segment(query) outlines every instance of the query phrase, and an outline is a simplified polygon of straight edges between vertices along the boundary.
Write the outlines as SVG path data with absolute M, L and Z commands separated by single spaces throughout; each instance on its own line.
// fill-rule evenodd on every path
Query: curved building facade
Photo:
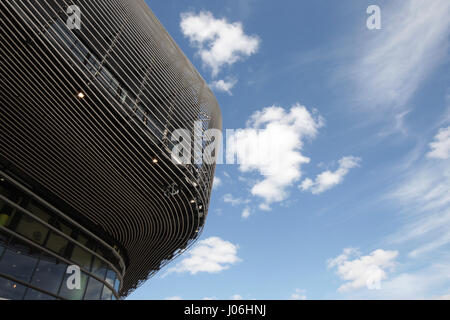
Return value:
M 1 115 L 0 120 L 0 299 L 122 299 L 190 246 L 202 231 L 208 211 L 215 168 L 215 161 L 181 164 L 172 160 L 172 151 L 175 145 L 180 145 L 194 155 L 209 145 L 220 142 L 208 137 L 198 145 L 186 138 L 173 141 L 172 132 L 181 128 L 194 135 L 208 134 L 208 129 L 222 129 L 221 113 L 216 100 L 208 86 L 159 22 L 143 0 L 100 0 L 96 1 L 34 0 L 5 0 L 0 2 Z

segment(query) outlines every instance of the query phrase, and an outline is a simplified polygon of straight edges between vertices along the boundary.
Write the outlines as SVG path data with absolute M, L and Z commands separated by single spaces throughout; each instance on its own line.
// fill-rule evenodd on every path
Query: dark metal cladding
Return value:
M 0 5 L 0 64 L 1 68 L 0 157 L 7 166 L 14 167 L 42 187 L 49 195 L 77 213 L 70 218 L 83 222 L 83 226 L 102 239 L 113 238 L 122 249 L 126 268 L 120 294 L 125 296 L 154 274 L 191 244 L 202 230 L 208 210 L 215 165 L 175 165 L 171 160 L 171 148 L 170 133 L 175 129 L 184 128 L 194 133 L 194 121 L 201 121 L 203 130 L 214 128 L 222 130 L 221 114 L 217 101 L 205 82 L 162 26 L 143 0 L 98 0 L 94 1 L 30 0 L 1 0 Z M 67 7 L 77 5 L 81 10 L 81 29 L 70 30 L 67 25 Z

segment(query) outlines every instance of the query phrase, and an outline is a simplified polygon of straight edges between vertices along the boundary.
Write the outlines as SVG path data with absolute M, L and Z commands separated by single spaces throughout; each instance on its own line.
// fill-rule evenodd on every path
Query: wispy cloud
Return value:
M 214 17 L 212 13 L 207 11 L 203 11 L 198 14 L 194 12 L 186 12 L 181 14 L 181 29 L 184 35 L 189 38 L 191 45 L 195 47 L 205 66 L 209 67 L 212 71 L 212 74 L 215 78 L 224 65 L 231 65 L 239 61 L 256 53 L 260 45 L 260 41 L 258 37 L 253 35 L 251 36 L 245 34 L 242 23 L 238 22 L 232 23 L 228 22 L 225 18 L 219 19 Z
M 223 198 L 223 200 L 224 202 L 232 205 L 233 206 L 237 206 L 243 204 L 247 204 L 251 202 L 250 199 L 236 198 L 231 194 L 225 194 Z
M 361 58 L 355 63 L 352 72 L 361 107 L 398 110 L 403 108 L 411 98 L 421 84 L 435 67 L 445 59 L 448 51 L 448 37 L 450 30 L 450 20 L 448 14 L 450 7 L 450 1 L 446 0 L 425 1 L 419 0 L 412 0 L 408 1 L 396 1 L 382 8 L 382 30 L 371 31 L 365 38 L 370 37 L 360 53 Z
M 440 129 L 438 134 L 436 135 L 435 140 L 435 141 L 430 144 L 431 151 L 427 154 L 427 157 L 431 158 L 442 159 L 444 160 L 450 158 L 450 125 L 449 127 Z
M 345 176 L 349 173 L 350 169 L 354 168 L 359 166 L 361 159 L 353 156 L 343 157 L 339 162 L 339 168 L 334 172 L 327 170 L 318 175 L 314 181 L 309 178 L 305 179 L 299 187 L 304 191 L 310 191 L 314 194 L 319 194 L 324 192 L 329 189 L 342 183 Z

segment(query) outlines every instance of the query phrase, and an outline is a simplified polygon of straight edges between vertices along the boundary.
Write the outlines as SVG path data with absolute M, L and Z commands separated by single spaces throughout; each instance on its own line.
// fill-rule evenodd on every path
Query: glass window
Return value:
M 63 257 L 66 257 L 65 253 L 67 248 L 69 244 L 69 241 L 65 238 L 53 232 L 51 232 L 46 244 L 46 247 L 57 254 Z
M 25 254 L 19 250 L 13 250 L 7 249 L 4 253 L 3 257 L 0 263 L 0 273 L 8 275 L 22 281 L 29 282 L 33 271 L 37 262 L 37 258 Z
M 111 300 L 112 296 L 112 292 L 108 287 L 104 286 L 102 295 L 101 300 Z
M 106 278 L 106 282 L 112 287 L 114 287 L 116 276 L 115 272 L 111 270 L 108 270 Z
M 11 216 L 14 211 L 14 209 L 10 206 L 6 204 L 6 202 L 1 199 L 0 200 L 0 226 L 4 226 L 3 227 L 7 226 Z
M 64 275 L 67 268 L 66 264 L 62 263 L 55 259 L 50 257 L 43 256 L 39 262 L 33 277 L 31 284 L 37 287 L 54 294 L 57 294 L 59 288 Z
M 92 271 L 91 271 L 93 274 L 101 279 L 105 279 L 105 277 L 107 270 L 107 264 L 98 258 L 96 257 L 95 256 L 92 267 Z
M 16 232 L 33 241 L 41 245 L 43 244 L 49 231 L 48 228 L 31 217 L 21 213 L 21 217 L 15 230 Z
M 37 217 L 46 222 L 49 222 L 51 216 L 48 209 L 47 209 L 40 204 L 35 201 L 36 200 L 31 200 L 28 205 L 27 208 L 28 212 L 29 211 Z
M 88 278 L 86 274 L 82 272 L 81 273 L 80 284 L 80 288 L 78 289 L 69 289 L 68 282 L 69 281 L 74 278 L 72 274 L 65 274 L 59 293 L 59 296 L 69 300 L 79 300 L 83 299 L 83 297 L 86 287 L 87 280 Z M 68 278 L 71 277 L 70 279 Z
M 27 292 L 24 299 L 27 300 L 55 300 L 55 298 L 54 297 L 30 288 L 28 288 Z
M 116 279 L 114 286 L 114 290 L 117 292 L 119 292 L 120 288 L 120 283 L 119 279 Z
M 10 237 L 8 233 L 1 230 L 0 231 L 0 245 L 6 246 L 8 244 L 9 240 Z
M 80 267 L 90 271 L 91 265 L 92 255 L 85 250 L 77 246 L 75 246 L 72 252 L 71 258 L 70 259 Z
M 12 300 L 22 300 L 26 290 L 25 286 L 19 284 L 4 278 L 0 278 L 0 298 Z
M 99 300 L 102 293 L 103 284 L 99 281 L 91 277 L 89 280 L 88 286 L 86 290 L 86 294 L 85 295 L 84 300 Z

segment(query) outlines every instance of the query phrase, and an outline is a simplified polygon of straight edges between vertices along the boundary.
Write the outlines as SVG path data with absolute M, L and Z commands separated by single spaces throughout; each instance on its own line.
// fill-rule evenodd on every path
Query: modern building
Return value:
M 195 132 L 194 122 L 201 122 L 201 130 L 222 129 L 221 113 L 217 101 L 205 82 L 159 22 L 143 0 L 1 0 L 0 8 L 0 299 L 120 299 L 125 297 L 193 243 L 203 229 L 208 210 L 215 164 L 178 164 L 171 159 L 171 152 L 175 143 L 171 141 L 171 132 L 180 128 Z M 80 30 L 70 21 L 81 21 Z

